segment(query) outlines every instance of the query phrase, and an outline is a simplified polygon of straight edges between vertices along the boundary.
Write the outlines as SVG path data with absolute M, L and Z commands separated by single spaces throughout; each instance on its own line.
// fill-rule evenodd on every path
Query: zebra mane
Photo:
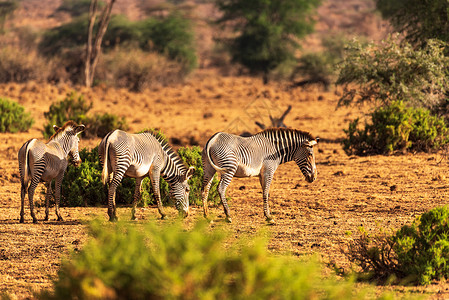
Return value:
M 303 137 L 310 141 L 316 139 L 308 132 L 295 129 L 283 128 L 270 128 L 262 131 L 256 134 L 260 134 L 264 136 L 272 138 L 277 138 L 276 133 L 280 133 L 283 134 L 288 133 L 292 133 L 301 137 Z
M 153 130 L 146 130 L 142 133 L 147 133 L 153 135 L 160 144 L 162 148 L 173 162 L 177 166 L 182 170 L 180 171 L 186 172 L 188 169 L 184 162 L 179 156 L 171 147 L 168 142 L 165 136 L 161 133 L 157 131 Z
M 48 141 L 50 141 L 61 135 L 66 129 L 70 127 L 73 128 L 77 127 L 78 125 L 77 123 L 71 120 L 69 120 L 61 127 L 50 137 Z

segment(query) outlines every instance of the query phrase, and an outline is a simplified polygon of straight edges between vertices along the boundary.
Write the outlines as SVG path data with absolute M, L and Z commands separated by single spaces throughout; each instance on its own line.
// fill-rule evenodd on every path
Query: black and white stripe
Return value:
M 116 211 L 115 196 L 117 187 L 125 176 L 136 178 L 136 185 L 133 202 L 132 219 L 135 219 L 135 208 L 138 200 L 140 200 L 141 184 L 143 179 L 148 176 L 150 178 L 157 202 L 160 215 L 163 219 L 165 216 L 162 206 L 159 183 L 161 174 L 170 186 L 170 192 L 175 201 L 176 208 L 187 217 L 189 210 L 189 187 L 186 181 L 193 175 L 194 167 L 187 168 L 180 158 L 166 142 L 161 135 L 151 132 L 145 132 L 137 134 L 131 134 L 120 130 L 116 130 L 107 134 L 101 142 L 99 148 L 99 152 L 100 160 L 103 165 L 103 171 L 102 175 L 103 183 L 109 182 L 108 197 L 108 213 L 110 221 L 117 220 Z
M 207 198 L 214 174 L 219 171 L 221 177 L 218 189 L 227 220 L 231 221 L 225 193 L 233 177 L 243 177 L 258 176 L 263 190 L 264 214 L 268 221 L 272 221 L 268 203 L 269 188 L 275 172 L 280 164 L 291 161 L 295 161 L 308 182 L 313 182 L 316 178 L 316 168 L 313 147 L 320 140 L 312 137 L 309 133 L 292 129 L 276 128 L 265 130 L 250 137 L 242 137 L 222 132 L 217 133 L 209 139 L 203 151 L 202 157 L 204 173 L 202 195 L 204 214 L 207 218 L 208 212 Z
M 71 157 L 75 165 L 79 165 L 81 161 L 78 150 L 79 144 L 78 134 L 84 130 L 85 125 L 77 125 L 74 121 L 69 121 L 60 128 L 54 125 L 55 133 L 46 144 L 36 139 L 29 140 L 21 147 L 18 154 L 19 168 L 21 179 L 21 203 L 20 222 L 24 223 L 24 203 L 25 195 L 28 193 L 31 215 L 35 224 L 37 219 L 34 213 L 34 204 L 33 199 L 36 188 L 41 181 L 46 182 L 47 189 L 46 200 L 45 220 L 48 220 L 49 214 L 49 200 L 52 194 L 51 185 L 51 181 L 55 179 L 56 197 L 56 213 L 59 222 L 63 220 L 59 211 L 59 206 L 62 180 L 68 164 L 67 157 Z

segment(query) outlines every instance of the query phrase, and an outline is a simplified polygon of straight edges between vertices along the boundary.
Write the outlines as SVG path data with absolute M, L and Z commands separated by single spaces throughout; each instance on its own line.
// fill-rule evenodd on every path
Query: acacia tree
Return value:
M 408 41 L 414 44 L 423 45 L 427 39 L 438 39 L 449 43 L 449 2 L 446 0 L 434 0 L 430 1 L 426 0 L 376 0 L 377 9 L 381 12 L 382 16 L 390 21 L 396 31 L 405 33 Z
M 294 59 L 295 50 L 299 47 L 298 39 L 312 32 L 314 22 L 312 17 L 315 8 L 320 4 L 320 0 L 225 0 L 217 0 L 217 6 L 224 14 L 217 22 L 221 24 L 231 26 L 238 35 L 227 40 L 232 59 L 248 68 L 251 73 L 263 75 L 264 83 L 268 83 L 268 76 L 271 71 L 281 64 Z
M 108 25 L 110 20 L 111 12 L 115 0 L 110 0 L 104 8 L 100 16 L 100 20 L 94 41 L 93 36 L 94 27 L 97 15 L 98 7 L 98 0 L 92 0 L 90 5 L 89 14 L 88 34 L 86 51 L 85 70 L 85 84 L 87 87 L 91 87 L 93 82 L 93 78 L 96 66 L 98 62 L 99 55 L 101 51 L 101 44 Z

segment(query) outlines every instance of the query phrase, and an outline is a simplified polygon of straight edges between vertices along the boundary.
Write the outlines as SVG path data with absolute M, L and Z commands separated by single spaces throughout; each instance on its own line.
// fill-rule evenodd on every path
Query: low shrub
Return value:
M 66 98 L 58 102 L 54 103 L 50 105 L 49 111 L 44 112 L 44 116 L 47 120 L 47 124 L 44 127 L 43 133 L 44 137 L 49 138 L 54 132 L 53 125 L 61 126 L 69 120 L 72 120 L 79 124 L 85 124 L 87 119 L 87 112 L 92 108 L 93 104 L 86 101 L 82 95 L 78 95 L 74 92 L 70 92 Z
M 189 181 L 190 189 L 189 200 L 190 204 L 202 205 L 202 197 L 201 192 L 204 174 L 201 157 L 202 151 L 200 147 L 196 146 L 190 148 L 183 148 L 178 149 L 178 154 L 188 166 L 194 166 L 195 170 L 194 174 Z M 208 198 L 208 201 L 213 203 L 216 205 L 220 203 L 220 199 L 217 188 L 219 182 L 216 175 L 212 183 Z
M 98 151 L 98 146 L 90 150 L 86 148 L 80 150 L 79 152 L 82 162 L 80 166 L 76 167 L 69 165 L 65 174 L 62 185 L 61 206 L 77 207 L 78 206 L 96 206 L 107 205 L 108 199 L 108 195 L 107 187 L 104 186 L 101 179 L 102 167 L 99 160 Z M 130 178 L 125 177 L 117 189 L 116 196 L 116 203 L 119 205 L 127 205 L 133 202 L 134 186 L 135 180 Z
M 321 268 L 315 260 L 301 261 L 296 258 L 281 255 L 272 256 L 267 249 L 266 241 L 260 238 L 247 241 L 225 248 L 226 234 L 216 229 L 211 231 L 204 222 L 197 223 L 193 229 L 186 231 L 180 223 L 157 225 L 148 223 L 138 228 L 124 223 L 106 224 L 97 221 L 90 224 L 90 237 L 86 245 L 79 251 L 72 253 L 70 258 L 63 261 L 52 289 L 42 291 L 34 296 L 39 299 L 235 299 L 364 299 L 375 296 L 374 291 L 358 287 L 350 280 L 339 280 L 333 275 L 323 278 Z
M 34 122 L 34 119 L 30 115 L 30 113 L 25 113 L 24 107 L 13 101 L 4 98 L 0 98 L 0 112 L 1 110 L 0 119 L 0 133 L 9 132 L 14 133 L 20 131 L 26 131 L 30 129 Z
M 70 119 L 80 124 L 86 124 L 86 129 L 82 134 L 85 138 L 104 137 L 109 132 L 115 129 L 127 130 L 128 126 L 124 117 L 119 117 L 108 113 L 102 114 L 96 114 L 91 117 L 87 115 L 93 104 L 86 101 L 82 95 L 78 95 L 74 92 L 68 94 L 66 98 L 61 101 L 54 103 L 50 106 L 49 111 L 44 113 L 44 115 L 48 122 L 44 127 L 43 134 L 46 138 L 50 137 L 54 132 L 53 125 L 57 125 L 60 126 Z
M 46 61 L 34 51 L 28 52 L 20 48 L 10 47 L 9 46 L 0 48 L 0 83 L 14 82 L 23 83 L 32 80 L 39 81 L 43 81 L 47 79 L 49 72 Z
M 97 76 L 98 80 L 106 82 L 106 84 L 127 89 L 138 92 L 144 89 L 172 84 L 182 81 L 184 74 L 182 65 L 174 61 L 169 60 L 163 56 L 159 54 L 144 51 L 137 49 L 128 49 L 124 48 L 111 51 L 103 56 L 102 62 L 98 65 Z
M 358 129 L 359 118 L 353 121 L 349 124 L 348 130 L 344 130 L 348 137 L 343 140 L 343 148 L 348 155 L 353 154 L 360 155 L 383 154 L 387 154 L 397 150 L 427 151 L 431 149 L 437 149 L 449 142 L 448 134 L 449 132 L 444 119 L 433 115 L 427 109 L 406 107 L 402 101 L 396 101 L 388 105 L 377 108 L 371 115 L 371 123 L 366 123 L 364 129 Z
M 393 276 L 406 282 L 424 284 L 429 284 L 434 280 L 449 279 L 449 208 L 445 206 L 433 209 L 423 214 L 410 225 L 406 225 L 393 234 L 384 233 L 372 236 L 363 231 L 359 239 L 355 240 L 349 244 L 349 250 L 346 254 L 350 261 L 357 263 L 361 267 L 363 272 L 368 273 L 370 278 L 386 279 Z

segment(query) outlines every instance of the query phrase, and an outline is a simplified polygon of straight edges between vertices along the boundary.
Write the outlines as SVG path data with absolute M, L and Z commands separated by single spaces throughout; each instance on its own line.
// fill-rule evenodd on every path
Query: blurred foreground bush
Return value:
M 88 111 L 92 108 L 92 103 L 87 103 L 83 96 L 72 92 L 66 98 L 61 101 L 54 103 L 50 106 L 49 111 L 44 113 L 44 115 L 48 122 L 44 127 L 43 134 L 46 138 L 50 137 L 54 132 L 53 125 L 61 126 L 70 119 L 77 123 L 86 125 L 86 129 L 83 133 L 83 136 L 87 138 L 103 137 L 110 131 L 117 129 L 127 130 L 128 126 L 124 117 L 119 117 L 115 115 L 106 113 L 104 114 L 96 114 L 93 116 L 87 116 Z
M 186 231 L 180 223 L 166 224 L 162 227 L 149 223 L 137 228 L 124 223 L 106 224 L 97 221 L 90 224 L 90 239 L 81 251 L 72 253 L 70 259 L 63 261 L 52 290 L 43 291 L 35 296 L 39 299 L 322 299 L 365 299 L 369 296 L 374 297 L 373 291 L 355 286 L 352 281 L 338 280 L 333 276 L 323 277 L 320 266 L 314 261 L 303 262 L 293 257 L 271 255 L 267 250 L 267 243 L 261 239 L 248 240 L 225 250 L 224 245 L 227 235 L 217 229 L 210 230 L 204 222 L 197 223 L 192 230 Z
M 15 102 L 8 99 L 0 98 L 0 133 L 9 132 L 14 133 L 20 131 L 26 131 L 31 128 L 34 122 L 33 118 L 31 117 L 29 113 L 25 113 L 24 107 Z
M 394 151 L 399 150 L 428 151 L 432 149 L 437 149 L 449 142 L 449 130 L 445 122 L 444 118 L 432 115 L 429 110 L 421 108 L 414 108 L 408 107 L 401 101 L 395 101 L 388 105 L 377 108 L 371 115 L 371 123 L 366 123 L 363 129 L 358 128 L 359 119 L 352 121 L 349 125 L 348 130 L 344 130 L 347 136 L 343 141 L 343 148 L 348 155 L 354 154 L 359 155 L 388 154 Z
M 409 283 L 430 284 L 433 280 L 449 279 L 449 208 L 445 206 L 443 207 L 435 208 L 423 214 L 414 221 L 412 225 L 406 225 L 393 234 L 386 234 L 370 235 L 363 231 L 360 238 L 350 243 L 347 255 L 350 261 L 357 263 L 369 278 L 388 279 L 393 276 L 405 283 Z

